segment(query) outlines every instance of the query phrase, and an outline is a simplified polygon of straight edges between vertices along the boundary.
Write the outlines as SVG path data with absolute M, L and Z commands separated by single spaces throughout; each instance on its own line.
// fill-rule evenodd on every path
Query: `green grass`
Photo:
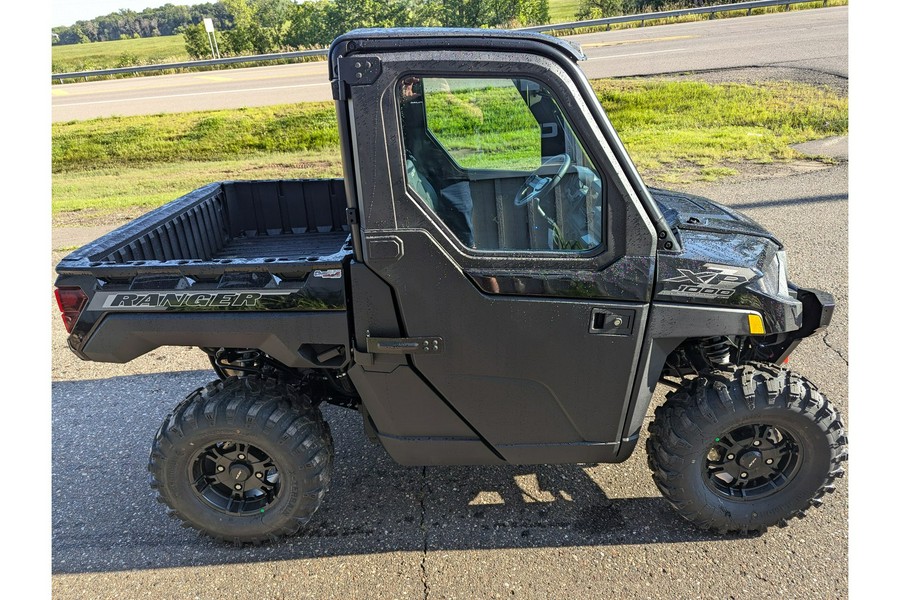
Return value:
M 824 88 L 789 82 L 749 84 L 712 84 L 701 82 L 671 82 L 625 79 L 621 80 L 594 80 L 592 84 L 624 144 L 643 174 L 662 181 L 690 182 L 695 180 L 715 178 L 717 173 L 730 174 L 730 163 L 768 163 L 791 160 L 800 156 L 790 145 L 824 137 L 847 134 L 848 130 L 848 99 Z
M 428 121 L 430 129 L 461 167 L 468 169 L 499 168 L 532 171 L 540 165 L 541 150 L 540 146 L 541 132 L 540 127 L 523 102 L 519 92 L 511 84 L 498 87 L 482 87 L 475 89 L 448 91 L 435 91 L 428 94 Z
M 256 108 L 135 117 L 119 117 L 52 125 L 53 213 L 77 220 L 120 211 L 132 216 L 135 210 L 155 207 L 206 183 L 218 180 L 340 176 L 340 160 L 333 104 L 324 102 Z M 747 165 L 789 161 L 800 157 L 789 145 L 848 132 L 848 100 L 825 88 L 796 83 L 718 84 L 650 79 L 594 80 L 592 84 L 642 175 L 652 180 L 688 183 L 737 175 Z M 503 149 L 505 160 L 515 163 L 520 153 L 516 121 L 490 108 L 490 97 L 480 99 L 489 118 L 509 123 L 508 132 L 500 131 L 497 141 L 479 135 L 479 151 Z M 471 114 L 452 116 L 439 126 L 443 136 L 461 150 L 474 143 Z
M 53 175 L 52 211 L 65 222 L 82 224 L 102 216 L 116 216 L 133 217 L 148 209 L 156 207 L 210 182 L 245 179 L 325 178 L 342 176 L 339 152 L 335 150 L 327 152 L 308 152 L 274 153 L 245 158 L 234 158 L 205 162 L 181 160 L 137 166 L 110 166 L 84 171 L 67 172 Z
M 52 172 L 79 171 L 101 168 L 183 161 L 218 161 L 271 153 L 338 150 L 338 140 L 333 102 L 308 103 L 230 110 L 204 111 L 163 115 L 107 118 L 53 124 Z
M 184 37 L 179 35 L 65 45 L 52 46 L 52 73 L 58 73 L 105 69 L 139 65 L 186 61 L 190 59 L 185 49 Z
M 580 0 L 549 0 L 549 5 L 550 23 L 559 23 L 575 21 L 575 15 L 581 3 Z

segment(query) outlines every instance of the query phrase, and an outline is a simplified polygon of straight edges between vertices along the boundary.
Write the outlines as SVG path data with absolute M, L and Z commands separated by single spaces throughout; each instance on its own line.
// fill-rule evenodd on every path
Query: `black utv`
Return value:
M 57 297 L 73 351 L 84 360 L 125 362 L 163 345 L 197 346 L 208 354 L 219 379 L 192 393 L 167 416 L 153 441 L 149 467 L 158 496 L 184 522 L 216 538 L 238 543 L 270 540 L 294 533 L 312 518 L 330 484 L 333 441 L 318 407 L 326 402 L 357 411 L 367 434 L 403 465 L 591 463 L 622 462 L 632 454 L 658 382 L 675 387 L 648 430 L 647 459 L 658 488 L 680 514 L 704 529 L 757 533 L 818 505 L 842 471 L 847 439 L 838 412 L 811 382 L 783 367 L 795 345 L 828 325 L 835 305 L 830 294 L 789 283 L 783 245 L 756 222 L 709 200 L 645 186 L 580 68 L 580 50 L 553 37 L 500 30 L 355 30 L 332 43 L 328 64 L 339 129 L 344 175 L 340 180 L 233 181 L 214 183 L 181 197 L 70 254 L 58 266 Z

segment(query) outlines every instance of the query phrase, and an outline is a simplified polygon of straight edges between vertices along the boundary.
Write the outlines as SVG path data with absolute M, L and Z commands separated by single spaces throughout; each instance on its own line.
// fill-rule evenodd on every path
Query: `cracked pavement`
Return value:
M 825 345 L 839 356 L 841 357 L 845 364 L 849 367 L 849 361 L 839 349 L 834 347 L 829 341 L 828 336 L 828 332 L 826 331 L 823 336 L 822 340 Z

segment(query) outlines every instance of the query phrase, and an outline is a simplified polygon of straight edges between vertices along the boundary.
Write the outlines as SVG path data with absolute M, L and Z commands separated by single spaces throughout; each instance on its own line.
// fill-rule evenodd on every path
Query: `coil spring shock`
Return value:
M 713 366 L 726 366 L 731 364 L 731 358 L 730 351 L 732 343 L 724 336 L 719 336 L 702 339 L 699 345 L 704 357 L 709 364 Z
M 224 370 L 237 371 L 242 376 L 249 374 L 261 375 L 262 371 L 258 362 L 262 355 L 261 351 L 254 349 L 221 349 L 215 353 L 215 364 Z

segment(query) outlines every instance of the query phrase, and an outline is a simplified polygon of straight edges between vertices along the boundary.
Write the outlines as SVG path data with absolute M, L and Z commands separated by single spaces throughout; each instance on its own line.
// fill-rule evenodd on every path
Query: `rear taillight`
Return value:
M 60 287 L 55 290 L 55 295 L 67 333 L 71 333 L 72 330 L 87 302 L 87 296 L 79 287 Z

